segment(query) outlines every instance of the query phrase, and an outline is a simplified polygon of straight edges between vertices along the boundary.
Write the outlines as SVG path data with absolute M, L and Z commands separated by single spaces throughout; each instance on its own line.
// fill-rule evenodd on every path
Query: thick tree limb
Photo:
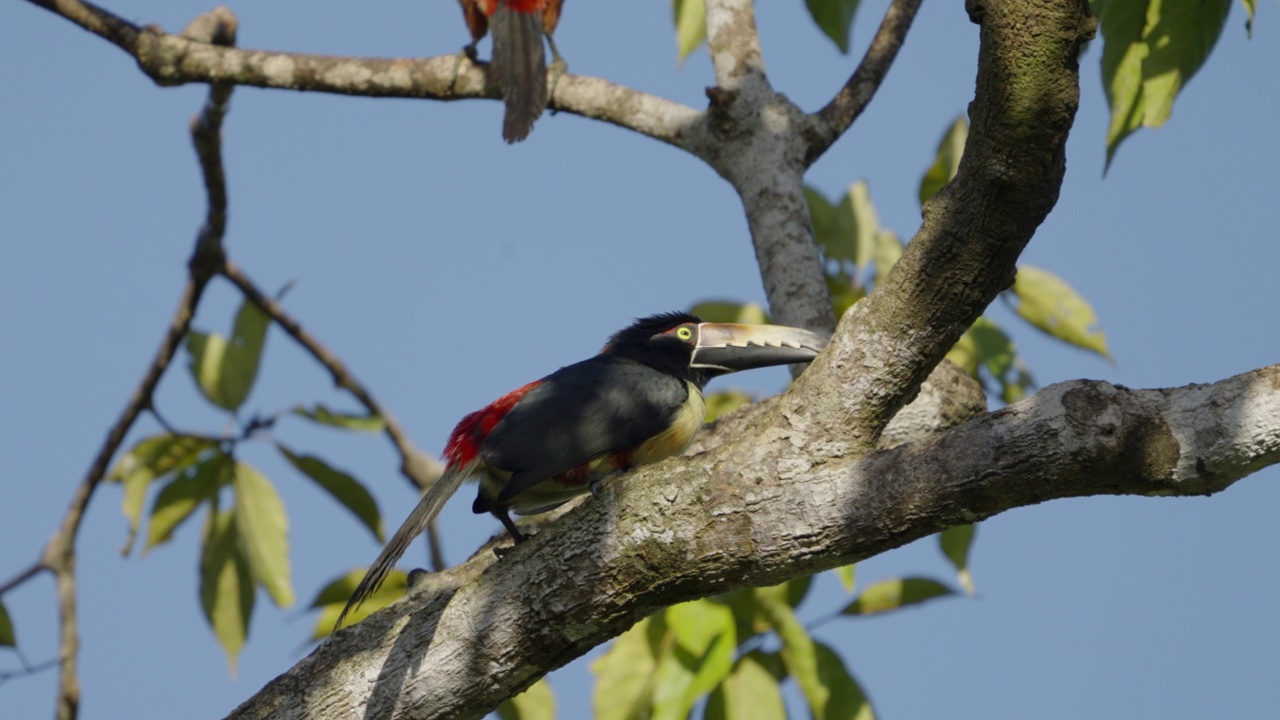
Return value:
M 477 718 L 549 670 L 561 666 L 663 606 L 747 586 L 763 586 L 861 560 L 954 525 L 977 521 L 1008 509 L 1058 498 L 1100 494 L 1201 495 L 1218 491 L 1262 467 L 1280 462 L 1280 368 L 1279 364 L 1209 385 L 1139 392 L 1101 382 L 1076 381 L 1053 386 L 1016 405 L 920 441 L 858 459 L 812 453 L 824 441 L 797 428 L 782 434 L 775 422 L 762 422 L 739 440 L 691 460 L 665 463 L 625 476 L 494 565 L 485 552 L 457 570 L 429 577 L 409 598 L 338 634 L 232 714 L 232 718 L 377 717 L 420 718 Z

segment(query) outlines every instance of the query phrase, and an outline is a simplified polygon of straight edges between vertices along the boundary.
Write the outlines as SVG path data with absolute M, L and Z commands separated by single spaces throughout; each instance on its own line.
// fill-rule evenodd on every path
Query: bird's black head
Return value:
M 700 388 L 713 377 L 739 370 L 811 361 L 825 346 L 830 336 L 785 326 L 706 323 L 696 316 L 686 312 L 672 312 L 641 318 L 612 336 L 601 352 L 628 358 L 670 375 L 692 382 Z

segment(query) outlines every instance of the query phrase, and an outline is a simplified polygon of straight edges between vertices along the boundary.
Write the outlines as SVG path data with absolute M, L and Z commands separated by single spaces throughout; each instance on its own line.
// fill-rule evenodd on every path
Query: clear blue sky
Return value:
M 384 101 L 237 89 L 224 132 L 231 205 L 228 252 L 265 288 L 296 281 L 286 306 L 345 360 L 425 448 L 437 453 L 456 419 L 518 385 L 594 352 L 608 334 L 631 318 L 715 296 L 763 301 L 743 214 L 731 189 L 699 161 L 654 141 L 572 116 L 543 117 L 529 141 L 511 148 L 500 141 L 498 103 Z M 1209 499 L 1093 498 L 1054 502 L 1003 514 L 983 524 L 972 560 L 979 598 L 945 601 L 886 618 L 826 625 L 818 635 L 841 650 L 884 718 L 1262 717 L 1274 711 L 1277 579 L 1273 569 L 1280 472 L 1270 468 Z M 0 578 L 29 565 L 61 518 L 72 491 L 154 350 L 176 301 L 205 199 L 185 128 L 207 93 L 203 86 L 158 89 L 116 48 L 25 2 L 0 3 L 0 207 L 5 221 L 0 253 L 0 389 L 7 412 L 0 443 Z M 1082 62 L 1083 94 L 1060 201 L 1023 258 L 1061 274 L 1094 303 L 1111 344 L 1116 365 L 1046 340 L 997 309 L 1042 385 L 1085 376 L 1143 388 L 1207 382 L 1280 361 L 1275 309 L 1280 252 L 1274 228 L 1280 108 L 1280 3 L 1265 0 L 1250 41 L 1237 4 L 1214 56 L 1181 96 L 1168 127 L 1130 137 L 1105 180 L 1102 175 L 1107 117 L 1094 44 Z M 204 622 L 196 595 L 197 522 L 142 560 L 117 555 L 125 530 L 117 487 L 104 487 L 95 498 L 79 541 L 84 718 L 220 717 L 302 656 L 313 617 L 260 600 L 235 680 Z M 918 226 L 917 183 L 942 132 L 971 98 L 978 34 L 957 3 L 927 2 L 889 79 L 861 121 L 809 174 L 828 196 L 867 178 L 882 222 L 906 238 Z M 378 56 L 424 56 L 454 52 L 467 38 L 454 2 L 320 2 L 238 4 L 241 47 Z M 712 76 L 704 50 L 676 68 L 669 4 L 572 2 L 557 35 L 572 68 L 701 107 Z M 330 578 L 372 560 L 378 548 L 366 531 L 259 443 L 241 454 L 273 479 L 288 507 L 294 585 L 302 605 Z M 803 108 L 818 108 L 851 72 L 886 3 L 879 0 L 859 12 L 854 57 L 841 57 L 810 23 L 800 1 L 759 4 L 769 78 Z M 396 527 L 414 500 L 383 437 L 331 433 L 285 421 L 278 436 L 357 475 L 376 493 L 389 526 Z M 284 335 L 273 329 L 251 412 L 319 401 L 354 407 Z M 38 663 L 56 655 L 52 582 L 43 577 L 4 597 L 27 657 Z M 158 391 L 158 406 L 180 427 L 219 432 L 225 422 L 197 396 L 181 357 Z M 932 539 L 863 563 L 861 582 L 901 574 L 948 574 Z M 469 491 L 442 518 L 447 556 L 456 563 L 499 528 L 488 518 L 471 516 Z M 56 676 L 50 672 L 0 685 L 4 718 L 49 717 Z M 185 0 L 108 0 L 122 16 L 176 30 L 209 4 Z M 590 675 L 582 661 L 551 676 L 565 719 L 589 715 Z M 197 317 L 200 328 L 225 331 L 238 298 L 217 283 Z M 818 618 L 846 601 L 829 577 L 804 607 L 803 617 Z M 733 384 L 764 394 L 783 386 L 780 372 L 733 377 Z M 0 671 L 17 666 L 12 653 L 0 649 Z M 132 438 L 157 429 L 143 421 Z

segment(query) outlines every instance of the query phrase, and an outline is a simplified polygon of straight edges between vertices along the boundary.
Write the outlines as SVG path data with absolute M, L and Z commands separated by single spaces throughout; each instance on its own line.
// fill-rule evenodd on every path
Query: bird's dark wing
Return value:
M 540 381 L 510 410 L 481 443 L 481 456 L 486 465 L 513 473 L 498 500 L 503 503 L 539 483 L 610 452 L 632 448 L 669 427 L 689 397 L 687 384 L 682 380 L 629 360 L 605 354 L 561 369 Z

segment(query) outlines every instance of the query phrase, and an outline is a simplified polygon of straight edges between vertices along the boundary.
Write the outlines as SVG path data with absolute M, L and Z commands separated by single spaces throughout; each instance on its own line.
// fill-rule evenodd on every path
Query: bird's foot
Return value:
M 590 482 L 588 486 L 589 491 L 593 498 L 598 498 L 603 488 L 603 479 L 598 479 Z
M 493 552 L 498 559 L 501 560 L 518 546 L 533 536 L 533 533 L 517 533 L 513 531 L 513 544 L 509 546 L 493 546 Z
M 453 94 L 459 74 L 462 60 L 465 58 L 473 64 L 477 62 L 478 55 L 475 42 L 463 47 L 455 57 L 448 88 L 448 94 Z

